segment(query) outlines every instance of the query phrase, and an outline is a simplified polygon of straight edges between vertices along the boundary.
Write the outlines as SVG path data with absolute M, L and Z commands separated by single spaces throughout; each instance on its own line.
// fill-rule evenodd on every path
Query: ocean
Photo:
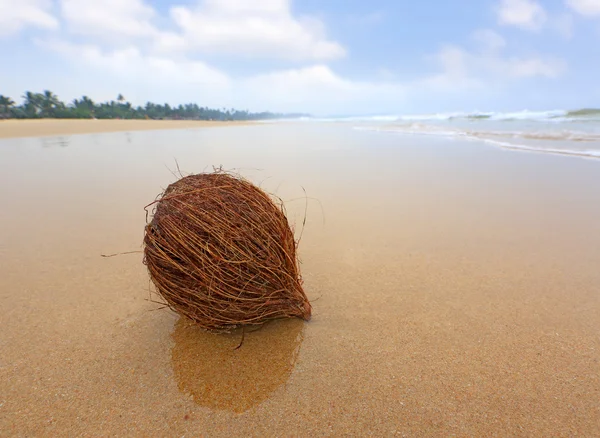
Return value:
M 568 155 L 600 159 L 600 109 L 581 109 L 571 111 L 565 110 L 537 111 L 449 113 L 406 115 L 383 115 L 379 116 L 311 119 L 317 121 L 349 123 L 357 130 L 377 131 L 382 133 L 409 136 L 429 136 L 442 137 L 451 140 L 466 140 L 508 149 L 520 151 Z

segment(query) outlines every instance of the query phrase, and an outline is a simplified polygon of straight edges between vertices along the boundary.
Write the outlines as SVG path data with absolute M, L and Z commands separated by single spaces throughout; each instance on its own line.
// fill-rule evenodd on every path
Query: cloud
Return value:
M 497 51 L 503 49 L 506 45 L 506 41 L 501 35 L 494 31 L 490 29 L 480 29 L 473 32 L 472 37 L 477 43 L 479 43 L 483 51 Z
M 348 107 L 359 107 L 375 101 L 388 106 L 390 102 L 400 103 L 404 98 L 406 90 L 405 86 L 399 83 L 358 81 L 346 79 L 333 72 L 327 65 L 315 65 L 308 67 L 279 71 L 260 75 L 250 78 L 244 82 L 243 87 L 253 98 L 260 98 L 267 104 L 275 108 L 294 107 L 303 110 L 315 109 L 315 102 L 318 102 L 318 109 L 320 113 L 334 112 L 343 109 L 348 110 Z
M 345 78 L 337 74 L 328 66 L 320 64 L 294 69 L 278 70 L 236 79 L 204 63 L 183 57 L 175 58 L 145 54 L 133 46 L 109 50 L 105 50 L 96 45 L 76 44 L 59 40 L 38 40 L 37 44 L 64 57 L 69 65 L 77 65 L 90 74 L 80 75 L 78 85 L 86 81 L 91 89 L 97 89 L 95 82 L 99 76 L 114 86 L 113 92 L 122 91 L 135 104 L 143 104 L 146 100 L 161 101 L 177 104 L 191 101 L 210 106 L 230 106 L 260 110 L 287 111 L 304 111 L 322 114 L 345 111 L 351 108 L 363 108 L 375 104 L 390 107 L 397 105 L 404 99 L 405 88 L 401 83 L 357 81 Z M 96 98 L 92 92 L 86 91 L 92 98 Z M 77 96 L 67 95 L 71 99 Z
M 154 35 L 158 32 L 151 23 L 151 20 L 156 14 L 153 8 L 146 4 L 141 0 L 92 0 L 88 1 L 76 0 L 60 0 L 61 12 L 69 30 L 74 33 L 111 40 L 134 37 L 146 37 Z
M 178 28 L 178 32 L 163 33 L 157 41 L 157 47 L 164 51 L 180 50 L 233 55 L 260 58 L 274 58 L 294 60 L 323 60 L 339 58 L 345 55 L 345 49 L 338 43 L 327 39 L 323 24 L 320 20 L 309 17 L 293 17 L 289 0 L 266 0 L 251 2 L 244 0 L 205 0 L 194 7 L 179 6 L 171 8 L 170 13 L 172 19 Z
M 500 3 L 497 7 L 498 23 L 502 25 L 509 25 L 518 27 L 527 30 L 535 31 L 541 29 L 547 19 L 547 15 L 545 10 L 539 3 L 534 0 L 500 0 Z
M 59 21 L 51 14 L 52 4 L 52 0 L 0 0 L 0 37 L 16 34 L 26 27 L 33 27 L 53 30 L 59 28 Z
M 95 69 L 100 69 L 118 78 L 139 82 L 154 83 L 171 85 L 200 85 L 214 87 L 225 88 L 230 85 L 230 80 L 227 75 L 199 61 L 184 59 L 175 60 L 170 58 L 143 54 L 137 47 L 133 46 L 115 50 L 105 51 L 95 45 L 79 45 L 60 40 L 42 41 L 38 40 L 37 44 L 60 54 L 73 62 Z
M 474 32 L 472 36 L 475 41 L 480 43 L 479 50 L 470 52 L 465 51 L 462 58 L 466 65 L 465 69 L 471 72 L 479 72 L 482 76 L 486 76 L 494 79 L 499 77 L 516 78 L 525 78 L 540 77 L 555 78 L 560 76 L 566 69 L 566 64 L 563 60 L 551 57 L 541 57 L 536 55 L 527 57 L 509 56 L 504 53 L 507 44 L 504 38 L 493 30 L 483 29 Z
M 583 16 L 588 17 L 600 17 L 600 0 L 566 0 L 566 4 L 572 9 L 576 12 Z
M 149 100 L 176 104 L 190 102 L 211 106 L 233 106 L 255 110 L 304 111 L 319 114 L 396 111 L 407 106 L 425 106 L 454 99 L 459 103 L 500 92 L 519 80 L 559 77 L 566 69 L 565 61 L 545 56 L 513 52 L 502 35 L 491 29 L 480 29 L 472 33 L 470 42 L 464 46 L 445 44 L 429 58 L 433 65 L 432 72 L 408 79 L 399 71 L 389 71 L 373 65 L 374 76 L 358 80 L 338 71 L 326 62 L 345 54 L 343 47 L 327 38 L 324 24 L 319 19 L 291 14 L 290 0 L 266 0 L 259 2 L 236 0 L 202 0 L 191 6 L 171 7 L 169 16 L 161 18 L 146 0 L 97 0 L 91 3 L 80 0 L 59 0 L 66 29 L 52 38 L 38 39 L 37 45 L 64 57 L 64 66 L 74 71 L 63 76 L 77 76 L 77 85 L 61 84 L 59 91 L 66 95 L 82 90 L 97 100 L 94 91 L 112 89 L 110 96 L 122 91 L 135 105 Z M 206 62 L 208 52 L 243 61 L 244 57 L 269 58 L 293 61 L 292 68 L 264 69 L 258 74 L 240 77 L 234 70 L 222 71 Z M 521 6 L 536 4 L 529 0 L 503 0 L 503 6 L 519 5 L 529 12 L 517 20 L 517 14 L 503 16 L 521 25 L 540 19 L 537 13 Z M 553 23 L 543 12 L 546 28 Z M 54 83 L 45 78 L 49 87 Z
M 229 75 L 201 61 L 183 57 L 175 58 L 144 53 L 139 47 L 130 46 L 107 49 L 95 44 L 77 44 L 62 40 L 36 40 L 36 46 L 51 51 L 63 58 L 64 74 L 78 79 L 65 84 L 61 77 L 46 77 L 44 84 L 67 100 L 86 94 L 95 100 L 114 99 L 118 93 L 122 93 L 135 105 L 142 105 L 148 101 L 175 104 L 194 102 L 211 107 L 231 106 L 246 107 L 248 103 L 241 100 L 233 101 L 235 83 Z
M 96 0 L 92 1 L 72 0 L 60 0 L 62 16 L 70 32 L 118 44 L 125 40 L 128 45 L 130 38 L 145 38 L 156 52 L 165 54 L 174 52 L 185 53 L 212 53 L 260 58 L 271 58 L 293 60 L 323 60 L 339 58 L 345 55 L 345 49 L 338 43 L 327 39 L 324 25 L 320 20 L 310 17 L 293 17 L 289 0 L 265 0 L 258 2 L 250 2 L 246 0 L 202 0 L 191 6 L 174 6 L 169 9 L 170 29 L 160 29 L 153 23 L 159 19 L 157 12 L 144 0 Z
M 564 14 L 555 16 L 550 22 L 551 27 L 566 39 L 572 38 L 573 32 L 574 20 L 572 15 L 566 13 Z
M 496 6 L 497 20 L 500 25 L 506 25 L 518 27 L 525 30 L 534 31 L 539 31 L 543 28 L 553 30 L 567 39 L 572 38 L 573 24 L 573 18 L 571 14 L 567 13 L 558 13 L 554 14 L 548 13 L 538 1 L 534 0 L 500 0 L 500 3 Z M 583 3 L 590 2 L 594 2 L 600 5 L 600 0 L 565 0 L 568 2 L 579 2 Z
M 426 77 L 419 82 L 440 91 L 476 90 L 493 85 L 500 85 L 515 80 L 532 78 L 537 77 L 556 78 L 560 76 L 566 71 L 567 67 L 564 60 L 551 57 L 531 56 L 527 57 L 511 56 L 505 53 L 506 42 L 502 36 L 489 29 L 482 29 L 474 32 L 471 37 L 476 42 L 476 47 L 473 51 L 457 45 L 446 44 L 433 56 L 427 57 L 439 68 L 439 73 Z
M 567 66 L 564 60 L 557 58 L 544 58 L 536 57 L 528 58 L 510 57 L 499 62 L 493 67 L 500 72 L 505 72 L 506 75 L 512 78 L 531 78 L 535 77 L 558 78 L 567 70 Z

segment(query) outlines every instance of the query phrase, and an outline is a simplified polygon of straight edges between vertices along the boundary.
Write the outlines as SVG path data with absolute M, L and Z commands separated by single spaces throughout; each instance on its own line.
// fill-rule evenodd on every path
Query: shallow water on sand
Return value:
M 600 362 L 600 162 L 568 157 L 519 153 L 441 139 L 402 138 L 324 124 L 279 124 L 188 130 L 104 134 L 0 141 L 0 321 L 0 431 L 2 436 L 87 436 L 278 435 L 535 436 L 599 436 Z M 216 166 L 237 170 L 287 201 L 288 216 L 299 237 L 306 204 L 304 189 L 310 198 L 300 248 L 305 289 L 314 306 L 312 321 L 281 321 L 247 335 L 239 351 L 240 333 L 220 336 L 205 334 L 149 300 L 149 281 L 139 253 L 108 258 L 99 255 L 140 249 L 145 221 L 144 208 L 176 177 L 177 161 L 182 172 L 200 172 Z

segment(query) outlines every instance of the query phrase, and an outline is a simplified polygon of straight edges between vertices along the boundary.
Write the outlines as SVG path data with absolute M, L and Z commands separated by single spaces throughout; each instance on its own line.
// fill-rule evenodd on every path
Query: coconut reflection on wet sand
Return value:
M 268 399 L 276 390 L 285 385 L 293 370 L 303 339 L 304 322 L 298 319 L 281 320 L 270 322 L 259 328 L 247 329 L 249 333 L 244 333 L 240 330 L 226 334 L 217 334 L 209 333 L 199 328 L 185 318 L 181 318 L 177 322 L 172 336 L 174 342 L 172 358 L 175 377 L 181 390 L 191 394 L 195 402 L 204 407 L 242 413 Z

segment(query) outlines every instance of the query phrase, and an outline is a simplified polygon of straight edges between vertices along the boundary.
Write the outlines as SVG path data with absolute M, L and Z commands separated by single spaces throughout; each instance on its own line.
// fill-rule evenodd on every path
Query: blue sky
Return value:
M 120 92 L 135 105 L 149 101 L 175 103 L 195 102 L 212 107 L 233 107 L 254 110 L 301 111 L 318 115 L 395 114 L 459 111 L 498 111 L 558 109 L 600 105 L 600 0 L 483 0 L 429 1 L 373 0 L 369 2 L 347 0 L 0 0 L 0 92 L 18 101 L 25 90 L 38 91 L 50 89 L 66 102 L 84 94 L 100 101 L 114 99 Z

